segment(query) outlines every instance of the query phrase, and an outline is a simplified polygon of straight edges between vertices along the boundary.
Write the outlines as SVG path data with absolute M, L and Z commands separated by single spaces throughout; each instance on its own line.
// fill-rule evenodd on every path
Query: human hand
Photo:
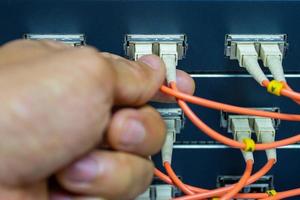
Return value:
M 153 166 L 151 162 L 143 157 L 157 153 L 163 144 L 165 133 L 165 125 L 159 114 L 152 107 L 145 105 L 149 100 L 166 101 L 172 100 L 159 92 L 159 87 L 163 84 L 165 76 L 165 70 L 163 62 L 157 56 L 146 56 L 135 62 L 107 53 L 101 53 L 91 47 L 77 48 L 72 48 L 60 43 L 45 41 L 25 41 L 21 40 L 8 43 L 0 48 L 0 101 L 0 139 L 0 199 L 10 200 L 79 199 L 115 199 L 119 200 L 132 199 L 145 190 L 152 178 Z M 184 92 L 193 94 L 194 84 L 191 78 L 184 72 L 178 70 L 178 87 Z M 73 195 L 58 194 L 46 185 L 49 177 L 55 175 L 60 187 Z M 114 150 L 107 150 L 106 145 Z

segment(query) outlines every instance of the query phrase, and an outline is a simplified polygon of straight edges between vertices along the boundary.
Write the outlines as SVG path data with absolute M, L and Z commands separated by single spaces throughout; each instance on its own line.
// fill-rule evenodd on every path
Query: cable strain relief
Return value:
M 267 65 L 269 69 L 275 80 L 280 81 L 286 82 L 286 80 L 284 72 L 282 63 L 282 59 L 281 56 L 268 56 L 267 59 Z
M 164 164 L 166 162 L 170 163 L 171 165 L 172 161 L 173 146 L 174 140 L 174 136 L 175 132 L 173 131 L 168 131 L 166 137 L 165 142 L 163 146 L 161 151 L 162 159 L 162 163 Z
M 252 160 L 254 164 L 254 156 L 252 152 L 248 152 L 242 151 L 242 154 L 246 163 L 247 161 Z
M 276 164 L 277 160 L 277 154 L 276 149 L 268 149 L 270 150 L 266 150 L 267 159 L 270 160 L 274 159 Z
M 261 86 L 263 81 L 268 80 L 266 76 L 260 67 L 258 60 L 256 56 L 244 56 L 244 66 L 245 68 L 252 77 L 253 77 Z
M 275 133 L 276 133 L 273 127 L 272 128 L 272 124 L 271 123 L 269 128 L 268 126 L 268 131 L 264 131 L 260 132 L 259 137 L 262 143 L 266 143 L 265 144 L 274 142 L 275 140 Z M 277 160 L 277 152 L 275 148 L 274 149 L 270 149 L 265 151 L 266 153 L 267 158 L 268 160 L 275 159 L 276 162 Z M 268 119 L 270 123 L 270 119 Z

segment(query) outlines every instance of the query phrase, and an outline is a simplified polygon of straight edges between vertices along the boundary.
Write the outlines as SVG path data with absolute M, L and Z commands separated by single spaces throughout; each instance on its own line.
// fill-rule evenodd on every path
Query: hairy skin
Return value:
M 112 54 L 99 52 L 92 47 L 72 48 L 59 43 L 47 41 L 27 41 L 21 40 L 11 42 L 0 47 L 0 154 L 0 200 L 49 200 L 70 199 L 79 200 L 98 199 L 121 200 L 132 199 L 144 191 L 151 181 L 153 172 L 153 163 L 143 158 L 159 151 L 164 141 L 165 127 L 163 121 L 155 110 L 145 104 L 152 99 L 159 101 L 170 101 L 174 100 L 159 93 L 159 87 L 164 83 L 165 71 L 163 62 L 155 56 L 146 56 L 137 62 L 133 62 Z M 194 89 L 194 84 L 191 78 L 182 71 L 178 71 L 179 88 L 184 92 L 193 93 Z M 62 192 L 53 191 L 47 184 L 48 178 L 55 175 Z M 108 144 L 114 151 L 103 150 Z M 97 167 L 91 168 L 89 163 Z

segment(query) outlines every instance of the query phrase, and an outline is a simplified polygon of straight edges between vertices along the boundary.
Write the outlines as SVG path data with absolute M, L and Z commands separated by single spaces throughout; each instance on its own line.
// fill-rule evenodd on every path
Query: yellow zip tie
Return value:
M 210 200 L 219 200 L 219 198 L 217 197 L 215 197 Z
M 276 196 L 277 195 L 277 191 L 273 189 L 274 190 L 269 190 L 265 192 L 269 195 L 267 196 Z
M 246 152 L 254 152 L 255 151 L 255 147 L 256 145 L 253 139 L 249 138 L 247 138 L 243 140 L 243 142 L 246 146 L 244 150 Z
M 281 90 L 282 90 L 284 86 L 282 82 L 276 80 L 272 80 L 268 85 L 267 87 L 267 91 L 272 94 L 279 96 L 281 95 Z

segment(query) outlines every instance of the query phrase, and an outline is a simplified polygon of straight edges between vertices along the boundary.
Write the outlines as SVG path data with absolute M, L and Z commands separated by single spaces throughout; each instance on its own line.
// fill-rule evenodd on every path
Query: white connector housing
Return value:
M 158 111 L 161 115 L 165 122 L 166 126 L 166 138 L 163 146 L 161 152 L 162 158 L 162 162 L 168 162 L 171 164 L 172 159 L 173 145 L 176 140 L 176 134 L 180 133 L 184 126 L 185 120 L 183 112 L 180 108 L 162 108 L 158 109 Z
M 261 69 L 259 64 L 258 61 L 258 55 L 256 51 L 255 47 L 253 43 L 240 43 L 242 44 L 237 44 L 237 58 L 241 67 L 244 67 L 253 78 L 260 84 L 265 80 L 267 80 L 267 78 Z
M 283 56 L 281 50 L 279 48 L 278 44 L 271 44 L 265 43 L 267 44 L 261 44 L 261 49 L 260 56 L 262 60 L 265 67 L 269 67 L 268 57 L 277 57 L 281 62 L 283 58 Z
M 175 120 L 164 120 L 166 124 L 167 132 L 164 144 L 163 145 L 161 152 L 162 158 L 162 163 L 168 162 L 170 165 L 172 162 L 172 157 L 173 149 L 173 145 L 176 140 L 176 132 L 175 125 L 176 127 Z
M 138 60 L 141 56 L 145 55 L 154 54 L 160 56 L 165 63 L 166 67 L 166 75 L 167 83 L 176 82 L 176 68 L 179 60 L 184 59 L 187 49 L 187 38 L 185 34 L 165 35 L 147 35 L 133 34 L 129 34 L 125 36 L 124 48 L 125 46 L 125 53 L 130 59 L 134 60 Z
M 174 197 L 172 195 L 173 193 L 173 187 L 170 185 L 156 185 L 156 200 L 170 200 Z
M 275 141 L 275 138 L 276 132 L 273 126 L 272 120 L 268 118 L 255 118 L 254 121 L 254 130 L 256 134 L 258 142 L 263 143 L 270 143 Z M 277 160 L 277 156 L 276 149 L 269 149 L 271 150 L 266 150 L 266 152 L 268 160 L 273 159 Z
M 171 200 L 174 196 L 175 190 L 174 186 L 166 184 L 161 184 L 157 185 L 152 185 L 142 194 L 135 199 L 136 200 Z
M 269 68 L 269 69 L 273 76 L 275 80 L 280 81 L 286 81 L 283 69 L 282 61 L 283 59 L 283 55 L 278 45 L 276 44 L 262 44 L 261 47 L 261 55 L 260 55 L 263 61 L 264 66 Z
M 178 59 L 177 44 L 175 43 L 167 43 L 163 44 L 160 44 L 160 56 L 164 62 L 166 66 L 166 77 L 167 83 L 174 82 L 176 82 L 176 68 L 178 63 Z
M 263 133 L 271 133 L 269 134 L 273 137 L 275 137 L 275 130 L 273 126 L 272 120 L 269 118 L 255 118 L 254 121 L 254 130 L 257 136 L 258 141 L 261 142 L 262 142 L 264 136 L 262 135 L 266 135 Z
M 244 134 L 248 137 L 246 138 L 251 138 L 251 129 L 249 124 L 249 120 L 246 118 L 234 118 L 232 119 L 231 120 L 231 129 L 233 133 L 234 139 L 237 140 L 238 140 L 238 135 L 242 134 L 240 133 L 246 133 Z
M 249 124 L 249 120 L 246 118 L 234 118 L 232 119 L 231 120 L 231 128 L 233 133 L 234 139 L 240 142 L 243 142 L 244 139 L 251 138 L 251 129 Z M 252 152 L 248 152 L 242 151 L 243 156 L 245 160 L 246 161 L 250 160 L 254 161 L 254 157 Z
M 176 82 L 176 69 L 178 62 L 178 60 L 177 43 L 162 43 L 158 45 L 159 49 L 159 56 L 161 57 L 165 64 L 166 68 L 166 77 L 167 83 L 174 82 Z M 153 45 L 150 41 L 149 43 L 139 43 L 135 44 L 134 59 L 134 60 L 138 60 L 140 58 L 145 55 L 151 55 L 153 52 Z
M 150 189 L 149 187 L 144 193 L 138 196 L 135 200 L 151 200 L 151 196 Z
M 250 58 L 248 57 L 252 57 L 254 59 L 258 60 L 258 55 L 256 51 L 255 47 L 253 43 L 240 43 L 242 44 L 237 44 L 237 58 L 241 67 L 245 67 L 245 57 Z
M 135 45 L 134 60 L 138 60 L 140 58 L 145 55 L 151 55 L 152 53 L 152 43 L 140 43 Z

